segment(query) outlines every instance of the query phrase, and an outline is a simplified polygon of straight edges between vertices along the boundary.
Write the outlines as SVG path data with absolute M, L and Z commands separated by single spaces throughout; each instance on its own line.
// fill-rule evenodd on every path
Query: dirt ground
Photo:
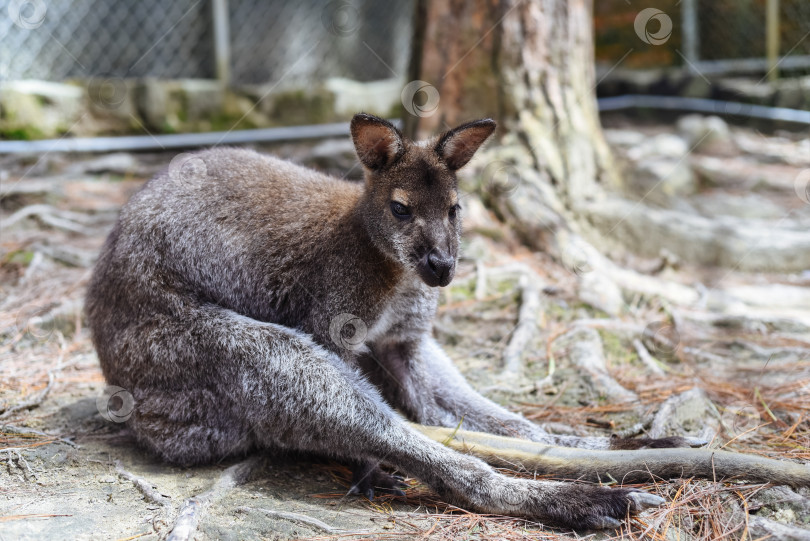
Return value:
M 114 414 L 124 406 L 108 396 L 80 309 L 93 261 L 122 204 L 156 171 L 167 166 L 176 152 L 72 156 L 0 157 L 0 514 L 0 539 L 150 539 L 181 538 L 182 510 L 197 504 L 205 510 L 186 533 L 193 539 L 294 539 L 325 538 L 568 539 L 582 535 L 518 519 L 477 515 L 448 506 L 413 479 L 405 500 L 378 498 L 373 502 L 346 495 L 350 473 L 346 467 L 317 457 L 266 455 L 244 465 L 239 458 L 206 467 L 182 468 L 164 464 L 140 450 Z M 611 315 L 594 295 L 585 295 L 588 268 L 566 268 L 544 254 L 528 252 L 471 194 L 462 200 L 468 225 L 458 277 L 444 293 L 434 332 L 477 389 L 556 432 L 601 435 L 613 433 L 696 436 L 718 447 L 810 463 L 810 274 L 745 274 L 726 269 L 695 269 L 663 257 L 650 261 L 624 256 L 619 263 L 642 274 L 700 293 L 701 300 L 686 307 L 665 296 L 623 292 L 622 307 Z M 760 484 L 690 480 L 653 480 L 644 487 L 666 497 L 667 505 L 629 520 L 622 531 L 594 534 L 599 538 L 677 539 L 754 538 L 810 539 L 810 491 Z M 695 208 L 717 213 L 718 200 L 733 212 L 785 208 L 810 224 L 810 206 L 795 196 L 793 179 L 810 165 L 810 151 L 798 159 L 808 140 L 735 130 L 732 147 L 719 145 L 689 156 L 689 165 L 701 173 L 701 188 L 686 201 Z M 542 284 L 541 302 L 519 382 L 500 376 L 504 352 L 519 321 L 521 302 L 520 274 L 502 269 L 528 269 Z M 359 173 L 344 140 L 314 145 L 279 145 L 265 150 L 355 179 Z M 570 332 L 595 330 L 604 350 L 604 370 L 589 371 L 571 357 Z M 648 137 L 670 131 L 668 126 L 649 126 L 638 132 Z M 611 136 L 621 160 L 628 154 L 616 132 Z M 251 469 L 244 481 L 232 481 L 239 466 Z M 744 203 L 727 204 L 735 196 Z

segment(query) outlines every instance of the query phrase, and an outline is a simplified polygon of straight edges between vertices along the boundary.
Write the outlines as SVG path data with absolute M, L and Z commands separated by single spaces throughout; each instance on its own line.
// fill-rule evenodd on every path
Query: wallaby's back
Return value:
M 338 283 L 350 280 L 362 287 L 369 267 L 388 268 L 385 260 L 364 237 L 355 209 L 363 185 L 330 177 L 294 164 L 248 150 L 224 148 L 189 155 L 152 180 L 123 207 L 119 220 L 100 255 L 88 292 L 87 311 L 104 373 L 114 383 L 134 363 L 148 362 L 147 352 L 123 352 L 111 350 L 131 326 L 146 325 L 156 313 L 182 318 L 189 307 L 210 304 L 220 306 L 256 320 L 275 323 L 317 334 L 329 314 L 318 314 Z M 374 295 L 373 286 L 365 292 Z

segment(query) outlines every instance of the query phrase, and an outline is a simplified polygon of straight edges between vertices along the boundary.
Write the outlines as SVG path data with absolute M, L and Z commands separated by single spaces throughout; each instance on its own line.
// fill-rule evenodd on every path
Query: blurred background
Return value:
M 358 109 L 399 118 L 403 112 L 399 93 L 406 79 L 413 35 L 414 0 L 385 3 L 366 1 L 193 0 L 128 2 L 107 0 L 2 0 L 0 24 L 0 138 L 33 139 L 58 136 L 133 133 L 166 133 L 322 123 L 346 119 Z M 801 0 L 666 0 L 653 3 L 666 19 L 653 18 L 645 31 L 657 36 L 653 44 L 640 42 L 634 22 L 642 6 L 620 0 L 595 2 L 593 20 L 599 95 L 654 94 L 723 99 L 801 109 L 810 108 L 810 39 L 805 39 L 810 23 L 810 4 Z

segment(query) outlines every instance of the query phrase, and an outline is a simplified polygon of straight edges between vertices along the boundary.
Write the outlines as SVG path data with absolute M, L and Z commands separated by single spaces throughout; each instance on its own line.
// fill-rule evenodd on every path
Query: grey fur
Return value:
M 628 490 L 510 478 L 499 474 L 481 460 L 447 449 L 406 426 L 399 412 L 420 423 L 455 427 L 463 417 L 465 428 L 559 444 L 597 448 L 610 448 L 609 439 L 554 437 L 473 391 L 430 334 L 437 301 L 436 282 L 452 278 L 461 224 L 449 209 L 456 199 L 455 172 L 495 129 L 491 119 L 468 124 L 419 145 L 406 140 L 389 123 L 368 115 L 356 115 L 351 127 L 359 156 L 366 168 L 366 186 L 345 182 L 250 150 L 212 149 L 175 160 L 169 169 L 152 180 L 127 203 L 99 258 L 88 293 L 87 312 L 106 381 L 130 390 L 136 405 L 129 422 L 140 443 L 164 459 L 181 464 L 205 463 L 259 449 L 284 449 L 318 453 L 353 462 L 382 488 L 396 491 L 396 480 L 375 467 L 382 462 L 424 481 L 451 503 L 485 512 L 523 516 L 580 528 L 612 526 L 628 512 L 657 502 Z M 394 191 L 409 200 L 412 216 L 408 221 L 396 218 L 389 207 Z M 431 253 L 451 260 L 452 267 L 433 272 Z M 353 328 L 338 328 L 354 318 Z

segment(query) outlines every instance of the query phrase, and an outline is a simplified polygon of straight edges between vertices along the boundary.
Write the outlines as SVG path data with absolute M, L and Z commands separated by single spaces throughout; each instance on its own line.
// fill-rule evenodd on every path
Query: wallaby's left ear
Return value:
M 461 125 L 445 133 L 440 137 L 435 149 L 438 155 L 443 159 L 450 169 L 456 170 L 468 163 L 478 149 L 494 131 L 496 127 L 495 121 L 491 119 L 481 119 Z

